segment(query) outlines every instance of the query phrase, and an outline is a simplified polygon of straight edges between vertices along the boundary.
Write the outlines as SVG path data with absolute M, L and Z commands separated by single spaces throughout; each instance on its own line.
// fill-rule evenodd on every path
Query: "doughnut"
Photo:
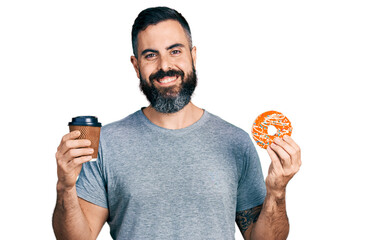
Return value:
M 275 111 L 268 111 L 263 113 L 258 116 L 253 124 L 252 131 L 252 135 L 257 144 L 261 147 L 265 149 L 273 142 L 276 137 L 282 138 L 285 134 L 291 136 L 293 127 L 292 129 L 291 123 L 286 116 L 279 112 Z M 273 135 L 268 135 L 268 126 L 274 126 L 278 131 Z

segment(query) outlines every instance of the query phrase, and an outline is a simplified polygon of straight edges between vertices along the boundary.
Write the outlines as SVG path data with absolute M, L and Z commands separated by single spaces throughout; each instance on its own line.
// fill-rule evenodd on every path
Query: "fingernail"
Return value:
M 289 135 L 284 135 L 283 138 L 285 140 L 287 140 L 289 137 Z
M 90 149 L 89 152 L 92 153 L 94 152 L 94 149 Z
M 271 146 L 274 147 L 277 145 L 274 143 L 272 143 Z

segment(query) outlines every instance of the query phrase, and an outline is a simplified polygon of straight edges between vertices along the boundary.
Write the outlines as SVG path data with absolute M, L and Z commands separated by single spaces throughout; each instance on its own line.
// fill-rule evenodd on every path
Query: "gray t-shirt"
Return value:
M 162 128 L 154 124 L 140 110 L 123 119 L 105 126 L 101 129 L 99 156 L 96 162 L 89 162 L 84 164 L 76 185 L 79 197 L 109 210 L 108 222 L 113 239 L 160 239 L 164 240 L 175 239 L 217 239 L 234 239 L 236 211 L 246 210 L 263 203 L 266 192 L 264 180 L 258 155 L 248 134 L 242 130 L 206 111 L 198 122 L 182 129 L 174 130 Z

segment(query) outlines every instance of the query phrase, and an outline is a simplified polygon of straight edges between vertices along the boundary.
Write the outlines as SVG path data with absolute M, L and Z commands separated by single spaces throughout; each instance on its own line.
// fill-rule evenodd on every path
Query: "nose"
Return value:
M 166 72 L 167 71 L 172 69 L 172 64 L 169 58 L 169 56 L 165 55 L 161 55 L 160 60 L 160 68 L 164 71 Z

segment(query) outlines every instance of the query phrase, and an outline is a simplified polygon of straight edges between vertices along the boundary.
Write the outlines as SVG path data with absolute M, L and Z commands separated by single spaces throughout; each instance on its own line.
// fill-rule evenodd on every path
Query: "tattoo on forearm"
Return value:
M 242 234 L 246 231 L 251 224 L 251 223 L 255 223 L 257 221 L 261 211 L 262 207 L 262 205 L 260 205 L 253 208 L 242 211 L 236 212 L 236 222 Z

